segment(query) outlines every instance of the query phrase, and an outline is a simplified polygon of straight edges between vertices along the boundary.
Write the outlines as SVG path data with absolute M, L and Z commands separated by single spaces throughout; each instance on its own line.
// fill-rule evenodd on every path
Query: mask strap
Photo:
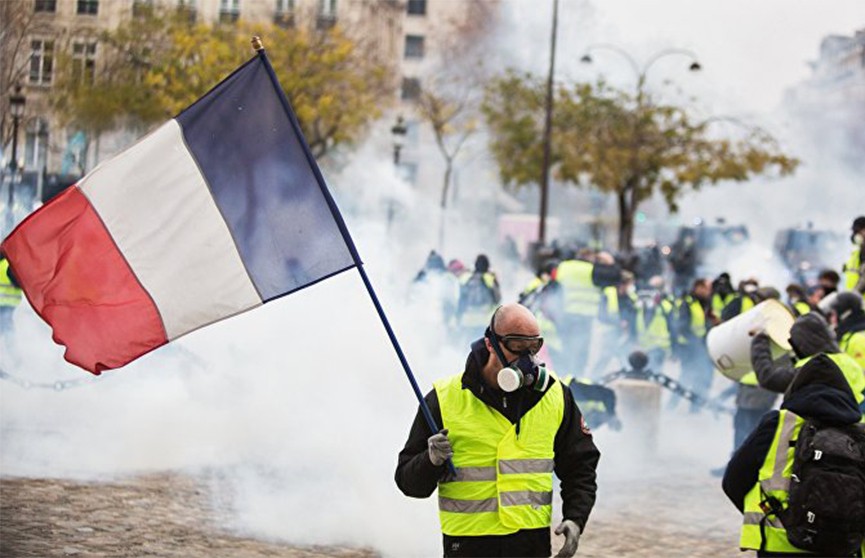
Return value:
M 489 339 L 494 352 L 495 353 L 503 368 L 508 366 L 508 363 L 502 351 L 498 337 L 494 330 L 494 321 L 498 311 L 502 306 L 498 306 L 492 315 L 490 323 L 485 332 L 486 337 Z

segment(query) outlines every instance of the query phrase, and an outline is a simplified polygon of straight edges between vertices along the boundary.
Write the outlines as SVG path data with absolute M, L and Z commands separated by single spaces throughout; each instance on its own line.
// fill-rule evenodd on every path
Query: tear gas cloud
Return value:
M 256 310 L 200 330 L 119 370 L 94 379 L 62 362 L 62 349 L 50 342 L 50 330 L 26 307 L 16 312 L 17 335 L 0 356 L 0 367 L 29 383 L 88 380 L 64 390 L 25 388 L 9 381 L 0 384 L 0 472 L 5 475 L 62 476 L 101 480 L 168 469 L 186 471 L 209 479 L 216 499 L 232 510 L 231 529 L 295 543 L 369 545 L 388 555 L 434 555 L 440 553 L 435 500 L 412 500 L 399 493 L 392 478 L 397 458 L 418 405 L 356 270 L 352 270 Z M 676 98 L 695 95 L 707 113 L 753 114 L 775 133 L 787 132 L 778 108 L 783 90 L 807 76 L 806 61 L 815 58 L 821 37 L 831 33 L 849 34 L 865 20 L 862 1 L 835 1 L 831 10 L 812 2 L 702 2 L 699 7 L 681 0 L 655 3 L 615 0 L 603 3 L 561 2 L 557 73 L 567 79 L 592 79 L 592 71 L 577 62 L 587 45 L 602 42 L 618 43 L 642 59 L 663 48 L 686 47 L 698 53 L 705 70 L 699 76 L 676 73 L 671 59 L 658 64 L 648 85 Z M 428 304 L 407 302 L 407 286 L 438 239 L 438 192 L 418 192 L 394 174 L 384 125 L 377 127 L 369 141 L 348 156 L 345 167 L 327 176 L 376 290 L 424 394 L 436 379 L 462 370 L 466 348 L 451 346 Z M 862 174 L 808 160 L 806 150 L 821 139 L 780 135 L 807 162 L 795 178 L 720 186 L 684 197 L 680 219 L 726 217 L 730 223 L 747 222 L 756 246 L 728 261 L 735 278 L 755 274 L 782 287 L 766 252 L 775 229 L 811 220 L 818 225 L 847 229 L 851 208 L 862 209 Z M 495 214 L 488 203 L 498 192 L 494 170 L 478 145 L 457 163 L 464 197 L 449 212 L 444 258 L 458 257 L 470 266 L 477 252 L 488 253 L 503 282 L 504 300 L 514 300 L 531 273 L 506 259 L 495 244 Z M 732 445 L 731 418 L 675 411 L 662 418 L 661 465 L 674 462 L 705 470 L 722 465 Z M 498 59 L 543 74 L 547 66 L 550 12 L 535 2 L 503 2 L 505 16 L 495 50 Z M 646 463 L 627 446 L 626 433 L 596 432 L 602 453 L 598 511 L 613 505 L 604 499 Z M 603 58 L 604 75 L 625 87 L 633 77 L 625 62 Z M 566 209 L 553 206 L 552 215 L 567 221 Z M 386 215 L 391 200 L 397 205 L 390 226 Z M 682 91 L 664 89 L 664 79 L 673 80 Z M 716 375 L 715 393 L 730 384 Z M 435 158 L 434 146 L 422 146 Z M 676 377 L 676 365 L 665 371 Z

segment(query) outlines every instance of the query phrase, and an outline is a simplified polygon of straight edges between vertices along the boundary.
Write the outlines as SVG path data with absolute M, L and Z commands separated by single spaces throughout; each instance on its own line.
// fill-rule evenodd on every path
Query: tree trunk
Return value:
M 620 252 L 625 253 L 631 252 L 632 248 L 634 228 L 634 204 L 628 199 L 627 190 L 617 194 L 619 217 L 619 232 L 618 247 Z
M 453 169 L 452 159 L 446 159 L 446 170 L 445 170 L 440 206 L 441 211 L 440 215 L 438 249 L 440 253 L 444 251 L 445 222 L 446 218 L 446 213 L 447 197 Z

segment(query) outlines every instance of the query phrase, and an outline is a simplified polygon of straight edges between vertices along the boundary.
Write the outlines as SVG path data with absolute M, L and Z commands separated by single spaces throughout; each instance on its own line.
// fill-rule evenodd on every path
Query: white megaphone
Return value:
M 789 341 L 790 330 L 795 319 L 791 311 L 779 300 L 769 299 L 758 304 L 751 309 L 710 329 L 706 338 L 708 352 L 717 370 L 729 379 L 737 381 L 752 370 L 750 355 L 751 337 L 750 332 L 756 329 L 765 332 L 770 338 L 773 359 L 792 351 Z

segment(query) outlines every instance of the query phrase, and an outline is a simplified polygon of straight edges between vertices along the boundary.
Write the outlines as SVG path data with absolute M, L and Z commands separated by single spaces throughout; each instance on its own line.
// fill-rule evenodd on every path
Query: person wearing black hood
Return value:
M 840 349 L 852 357 L 865 371 L 865 310 L 863 310 L 863 296 L 854 292 L 839 293 L 830 306 L 830 320 L 834 326 Z
M 823 353 L 836 360 L 853 392 L 858 404 L 862 402 L 865 388 L 865 377 L 859 365 L 848 355 L 842 352 L 831 329 L 825 319 L 817 311 L 798 317 L 791 328 L 789 341 L 795 355 L 784 355 L 775 359 L 771 352 L 771 340 L 765 332 L 755 332 L 751 344 L 751 361 L 760 386 L 765 389 L 779 393 L 786 392 L 802 366 L 815 355 Z
M 507 304 L 496 310 L 483 338 L 472 343 L 464 372 L 439 381 L 425 397 L 432 419 L 444 429 L 431 434 L 421 409 L 417 413 L 404 448 L 399 452 L 395 483 L 406 496 L 426 499 L 438 488 L 439 513 L 443 535 L 444 556 L 550 556 L 553 484 L 553 472 L 561 480 L 562 520 L 554 532 L 567 537 L 558 557 L 568 558 L 574 554 L 596 498 L 596 470 L 600 454 L 570 391 L 535 360 L 544 340 L 532 311 L 518 304 Z M 451 458 L 456 477 L 449 472 Z
M 790 384 L 788 394 L 779 411 L 768 412 L 757 427 L 734 454 L 726 468 L 722 484 L 725 494 L 744 516 L 739 547 L 743 550 L 757 550 L 757 556 L 790 556 L 813 555 L 791 544 L 783 524 L 771 510 L 786 509 L 793 451 L 786 450 L 786 460 L 780 459 L 779 448 L 792 448 L 806 418 L 831 426 L 853 425 L 860 421 L 861 415 L 854 394 L 839 367 L 829 355 L 821 354 L 808 360 Z M 769 492 L 777 506 L 770 508 L 765 497 Z
M 854 219 L 851 228 L 851 241 L 853 248 L 848 259 L 844 264 L 845 280 L 846 289 L 861 294 L 865 294 L 865 216 L 860 216 Z

